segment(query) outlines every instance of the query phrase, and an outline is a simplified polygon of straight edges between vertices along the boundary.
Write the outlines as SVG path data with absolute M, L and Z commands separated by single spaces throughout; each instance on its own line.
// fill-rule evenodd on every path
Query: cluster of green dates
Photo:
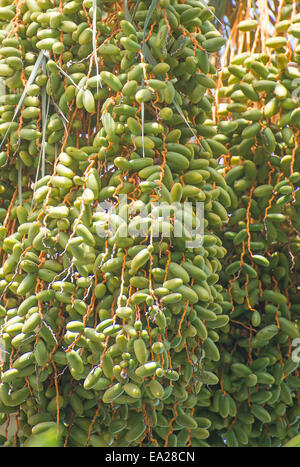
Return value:
M 230 333 L 221 336 L 219 342 L 221 357 L 217 364 L 219 368 L 220 386 L 211 396 L 205 416 L 210 419 L 214 428 L 208 441 L 210 445 L 235 447 L 242 446 L 280 447 L 299 432 L 299 328 L 300 298 L 297 280 L 299 276 L 299 243 L 300 159 L 299 136 L 300 121 L 299 90 L 300 74 L 299 69 L 300 57 L 297 42 L 299 37 L 300 17 L 292 14 L 292 3 L 286 2 L 282 10 L 276 36 L 266 41 L 266 53 L 251 54 L 246 51 L 235 56 L 223 71 L 223 86 L 220 90 L 219 120 L 217 125 L 212 122 L 210 128 L 203 128 L 206 134 L 217 135 L 219 143 L 225 145 L 220 151 L 223 156 L 224 177 L 231 199 L 230 216 L 223 230 L 222 241 L 227 253 L 219 279 L 224 287 L 224 299 L 231 302 L 230 321 Z M 241 22 L 240 31 L 256 31 L 257 23 L 251 20 Z M 291 55 L 286 45 L 292 34 L 296 44 Z
M 224 300 L 219 275 L 226 252 L 220 239 L 221 229 L 226 220 L 230 198 L 216 158 L 217 141 L 214 137 L 197 139 L 198 127 L 212 116 L 213 98 L 209 92 L 216 87 L 214 57 L 225 41 L 213 24 L 213 12 L 198 2 L 124 2 L 124 12 L 119 13 L 116 2 L 104 2 L 103 10 L 93 8 L 93 2 L 49 2 L 28 0 L 15 10 L 15 5 L 0 7 L 3 23 L 0 53 L 3 59 L 1 71 L 7 87 L 2 99 L 0 131 L 4 139 L 1 179 L 3 190 L 1 210 L 1 360 L 0 407 L 3 434 L 13 432 L 3 445 L 28 445 L 34 437 L 57 424 L 65 446 L 171 446 L 202 445 L 209 436 L 210 421 L 195 412 L 200 402 L 206 400 L 208 388 L 220 383 L 212 362 L 219 359 L 217 343 L 220 334 L 229 332 L 229 303 Z M 203 208 L 202 230 L 196 229 L 199 219 L 197 203 Z M 23 68 L 13 68 L 16 56 L 23 62 Z M 33 68 L 39 57 L 41 65 L 38 71 Z
M 120 2 L 104 1 L 100 9 L 93 0 L 67 1 L 27 0 L 23 3 L 1 2 L 0 75 L 7 88 L 0 98 L 1 169 L 0 188 L 0 327 L 0 405 L 1 445 L 8 446 L 29 446 L 35 438 L 58 426 L 62 446 L 113 446 L 184 447 L 281 445 L 298 431 L 297 391 L 299 387 L 298 366 L 291 357 L 291 341 L 300 336 L 296 321 L 300 306 L 294 274 L 299 270 L 298 210 L 300 177 L 298 141 L 299 107 L 296 97 L 299 55 L 286 59 L 285 31 L 297 38 L 297 17 L 280 31 L 282 44 L 267 42 L 270 54 L 236 56 L 224 71 L 217 125 L 214 110 L 218 68 L 215 56 L 226 42 L 214 25 L 214 10 L 198 1 L 153 0 Z M 255 21 L 241 24 L 240 31 L 252 31 Z M 283 22 L 291 17 L 287 3 L 282 10 Z

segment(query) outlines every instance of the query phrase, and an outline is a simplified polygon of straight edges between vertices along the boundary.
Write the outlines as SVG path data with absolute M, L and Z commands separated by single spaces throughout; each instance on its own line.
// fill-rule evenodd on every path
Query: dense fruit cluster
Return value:
M 107 2 L 103 12 L 91 2 L 59 2 L 53 7 L 49 3 L 28 1 L 14 11 L 15 6 L 2 7 L 2 18 L 11 21 L 9 28 L 3 22 L 1 55 L 7 93 L 3 97 L 1 130 L 6 146 L 3 161 L 1 300 L 3 358 L 0 391 L 2 422 L 7 423 L 7 413 L 18 413 L 18 443 L 54 424 L 60 424 L 65 445 L 181 445 L 208 437 L 209 433 L 193 416 L 201 385 L 216 385 L 219 380 L 215 373 L 205 368 L 204 341 L 214 349 L 219 327 L 228 331 L 229 318 L 224 312 L 222 290 L 217 278 L 225 252 L 217 232 L 227 219 L 228 196 L 226 183 L 218 170 L 214 139 L 198 141 L 196 127 L 212 116 L 213 99 L 208 90 L 216 87 L 214 53 L 226 42 L 210 21 L 212 12 L 198 3 L 132 2 L 123 14 L 117 2 Z M 204 231 L 194 233 L 197 222 L 196 202 L 204 204 Z M 189 248 L 187 242 L 198 242 L 198 248 Z
M 287 3 L 283 9 L 276 28 L 279 35 L 266 41 L 266 52 L 252 54 L 246 51 L 235 56 L 223 71 L 223 86 L 219 91 L 220 103 L 217 124 L 211 126 L 210 131 L 224 147 L 220 151 L 224 168 L 224 176 L 231 200 L 229 221 L 223 230 L 222 242 L 227 251 L 220 277 L 225 293 L 224 298 L 231 303 L 230 320 L 230 333 L 221 336 L 219 343 L 220 358 L 217 364 L 219 368 L 220 386 L 210 397 L 205 416 L 212 422 L 211 436 L 207 442 L 211 445 L 224 445 L 224 438 L 227 446 L 280 446 L 299 433 L 299 356 L 296 348 L 299 344 L 299 251 L 300 150 L 299 143 L 300 113 L 299 102 L 300 62 L 299 47 L 290 47 L 286 38 L 286 31 L 291 34 L 288 39 L 299 37 L 300 15 L 291 16 L 293 6 Z M 256 30 L 257 22 L 245 21 L 238 27 L 243 31 Z
M 292 340 L 298 337 L 299 295 L 295 278 L 299 275 L 299 194 L 300 176 L 298 140 L 300 122 L 297 89 L 299 55 L 286 46 L 285 31 L 297 38 L 299 24 L 290 10 L 276 29 L 283 34 L 267 42 L 267 53 L 237 55 L 223 72 L 223 87 L 218 88 L 218 52 L 226 42 L 214 25 L 214 11 L 195 0 L 182 3 L 172 0 L 126 2 L 104 1 L 100 9 L 95 0 L 69 1 L 30 0 L 0 3 L 1 32 L 0 73 L 6 89 L 0 100 L 1 167 L 0 190 L 0 297 L 1 351 L 0 413 L 4 446 L 25 446 L 49 428 L 58 427 L 63 446 L 151 446 L 280 445 L 298 431 L 298 363 L 291 358 Z M 251 33 L 258 23 L 246 20 L 239 29 Z

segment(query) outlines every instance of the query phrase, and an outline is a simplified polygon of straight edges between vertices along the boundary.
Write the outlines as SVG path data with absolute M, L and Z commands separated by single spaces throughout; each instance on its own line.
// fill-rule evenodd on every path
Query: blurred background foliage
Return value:
M 284 447 L 300 447 L 300 434 L 298 435 L 289 441 Z

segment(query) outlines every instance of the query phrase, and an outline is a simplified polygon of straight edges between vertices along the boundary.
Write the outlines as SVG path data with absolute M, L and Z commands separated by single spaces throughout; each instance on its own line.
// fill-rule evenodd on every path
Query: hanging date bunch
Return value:
M 226 251 L 221 241 L 221 231 L 232 199 L 218 162 L 220 144 L 216 136 L 203 137 L 199 130 L 210 126 L 216 85 L 217 64 L 215 57 L 226 41 L 213 25 L 214 11 L 198 1 L 153 0 L 120 2 L 27 0 L 10 2 L 2 0 L 0 10 L 0 74 L 4 88 L 0 98 L 1 171 L 0 178 L 0 298 L 1 347 L 0 404 L 1 444 L 7 446 L 29 446 L 33 439 L 53 428 L 57 429 L 63 446 L 202 446 L 210 435 L 211 422 L 197 413 L 202 388 L 216 389 L 219 382 L 218 368 L 210 355 L 220 338 L 229 334 L 230 299 L 224 296 L 219 276 Z
M 223 230 L 223 244 L 227 251 L 220 277 L 224 289 L 226 301 L 231 303 L 230 320 L 230 332 L 219 339 L 220 356 L 219 363 L 220 387 L 207 399 L 205 416 L 212 421 L 211 436 L 207 441 L 210 445 L 235 447 L 244 446 L 279 447 L 299 433 L 299 323 L 300 302 L 299 285 L 299 249 L 300 153 L 299 142 L 300 116 L 299 93 L 300 71 L 299 39 L 300 16 L 294 12 L 292 2 L 285 2 L 276 23 L 276 35 L 265 40 L 265 46 L 258 51 L 246 47 L 233 57 L 222 73 L 222 85 L 219 90 L 218 120 L 209 132 L 218 136 L 218 141 L 223 144 L 222 161 L 225 179 L 231 201 L 229 219 Z M 245 20 L 237 26 L 242 35 L 251 34 L 257 37 L 257 21 Z

